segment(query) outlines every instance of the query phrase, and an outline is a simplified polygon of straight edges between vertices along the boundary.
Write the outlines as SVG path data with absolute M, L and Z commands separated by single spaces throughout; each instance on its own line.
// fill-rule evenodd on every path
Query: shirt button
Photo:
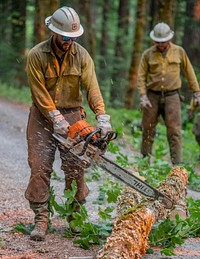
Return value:
M 164 86 L 162 84 L 161 89 L 164 89 Z
M 59 92 L 59 88 L 58 89 L 57 87 L 56 92 Z
M 54 100 L 55 105 L 57 102 L 58 104 L 58 100 Z
M 164 81 L 164 78 L 162 76 L 161 80 Z

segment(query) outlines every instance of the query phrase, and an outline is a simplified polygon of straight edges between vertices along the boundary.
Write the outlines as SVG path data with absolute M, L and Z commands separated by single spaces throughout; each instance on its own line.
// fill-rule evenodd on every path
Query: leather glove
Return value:
M 194 92 L 193 95 L 192 99 L 193 97 L 193 104 L 196 108 L 197 107 L 200 105 L 200 92 Z
M 97 128 L 101 129 L 101 137 L 104 137 L 107 133 L 108 131 L 112 131 L 112 128 L 110 122 L 110 116 L 106 114 L 101 114 L 103 115 L 98 115 L 97 118 L 98 123 L 97 124 Z
M 152 106 L 146 94 L 144 94 L 140 96 L 140 108 L 143 109 L 147 109 L 152 107 Z
M 49 114 L 50 118 L 53 123 L 54 132 L 59 134 L 63 134 L 63 135 L 67 134 L 69 130 L 69 126 L 70 126 L 68 122 L 66 121 L 64 117 L 60 112 L 59 110 L 53 110 L 49 112 Z

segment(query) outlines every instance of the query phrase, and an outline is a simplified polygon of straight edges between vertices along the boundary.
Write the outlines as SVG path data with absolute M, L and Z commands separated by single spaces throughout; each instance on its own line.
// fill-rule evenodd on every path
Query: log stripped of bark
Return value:
M 154 223 L 159 220 L 164 219 L 171 213 L 171 210 L 165 208 L 161 201 L 157 200 L 155 201 L 149 198 L 144 198 L 137 192 L 127 186 L 121 193 L 118 199 L 117 206 L 117 211 L 118 215 L 113 227 L 112 232 L 110 237 L 108 237 L 106 243 L 98 253 L 96 259 L 138 259 L 145 254 L 148 247 L 148 236 Z M 186 187 L 188 180 L 188 174 L 185 168 L 181 167 L 173 167 L 165 181 L 161 183 L 157 189 L 169 196 L 176 206 L 181 206 L 182 210 L 186 210 L 185 200 L 186 192 Z

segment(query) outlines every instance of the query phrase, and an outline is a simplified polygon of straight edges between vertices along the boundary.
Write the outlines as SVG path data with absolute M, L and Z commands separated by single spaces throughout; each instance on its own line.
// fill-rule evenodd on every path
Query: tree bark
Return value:
M 118 216 L 114 224 L 111 235 L 108 239 L 106 243 L 97 255 L 97 259 L 138 259 L 145 254 L 148 247 L 148 236 L 154 223 L 159 220 L 164 219 L 170 214 L 171 210 L 165 208 L 160 200 L 153 200 L 149 198 L 143 200 L 140 194 L 130 188 L 126 188 L 119 197 L 117 206 Z M 158 189 L 169 197 L 175 205 L 181 206 L 183 211 L 186 210 L 185 200 L 186 192 L 186 186 L 188 179 L 188 172 L 182 167 L 174 167 L 171 171 L 165 181 L 161 183 Z
M 163 0 L 157 0 L 157 12 L 154 19 L 154 25 L 159 22 L 163 22 L 167 23 L 172 29 L 174 26 L 174 16 L 175 0 L 167 0 L 169 1 Z
M 48 29 L 45 24 L 45 18 L 53 14 L 54 10 L 55 12 L 58 7 L 59 9 L 59 0 L 47 0 L 39 1 L 41 0 L 36 0 L 35 3 L 35 8 L 34 27 L 34 37 L 33 41 L 35 45 L 36 44 L 47 39 L 48 38 L 50 34 Z
M 11 15 L 12 19 L 12 23 L 11 44 L 13 48 L 13 49 L 17 55 L 16 59 L 14 61 L 13 66 L 16 70 L 16 82 L 15 80 L 16 85 L 22 86 L 26 85 L 27 81 L 27 78 L 25 70 L 25 60 L 26 40 L 26 0 L 17 1 L 13 0 L 12 3 L 12 10 Z
M 80 1 L 79 8 L 78 8 L 80 13 L 84 14 L 85 15 L 81 17 L 81 23 L 84 24 L 84 33 L 80 40 L 80 42 L 88 51 L 93 59 L 94 59 L 96 46 L 96 32 L 94 27 L 96 18 L 94 14 L 95 12 L 95 8 L 92 7 L 95 6 L 95 2 L 92 0 L 83 0 L 85 1 Z
M 193 1 L 195 0 L 188 0 L 186 4 L 186 15 L 187 19 L 185 23 L 184 33 L 183 42 L 183 46 L 192 62 L 194 66 L 199 68 L 200 52 L 199 52 L 200 32 L 200 16 L 199 12 L 200 8 L 200 2 L 199 0 Z
M 17 1 L 13 0 L 12 3 L 12 36 L 11 42 L 13 47 L 16 51 L 20 52 L 21 55 L 23 55 L 25 51 L 25 46 L 26 24 L 25 25 L 26 17 L 26 0 Z
M 127 51 L 124 43 L 126 38 L 128 34 L 129 18 L 129 0 L 121 0 L 119 1 L 118 14 L 118 28 L 116 36 L 115 49 L 113 68 L 112 78 L 112 82 L 110 94 L 110 102 L 112 105 L 112 107 L 119 107 L 122 97 L 124 100 L 124 85 L 126 81 L 127 77 L 126 71 L 127 71 L 126 67 L 127 63 L 123 61 L 126 60 L 127 55 Z
M 108 53 L 108 49 L 107 44 L 109 40 L 108 22 L 108 18 L 110 6 L 110 2 L 106 0 L 103 1 L 102 14 L 102 22 L 101 35 L 100 44 L 99 48 L 100 48 L 99 67 L 98 77 L 99 77 L 101 83 L 100 85 L 102 94 L 105 100 L 106 100 L 106 93 L 108 90 L 106 86 L 105 82 L 107 78 L 107 73 L 104 72 L 107 71 L 108 71 L 108 65 L 106 61 L 106 60 Z
M 129 70 L 129 77 L 127 91 L 126 89 L 125 107 L 129 109 L 133 108 L 134 104 L 134 97 L 136 86 L 137 79 L 138 67 L 141 55 L 142 47 L 142 43 L 144 31 L 146 20 L 146 0 L 138 0 L 137 6 L 136 17 L 136 22 L 134 31 L 133 50 L 131 64 Z

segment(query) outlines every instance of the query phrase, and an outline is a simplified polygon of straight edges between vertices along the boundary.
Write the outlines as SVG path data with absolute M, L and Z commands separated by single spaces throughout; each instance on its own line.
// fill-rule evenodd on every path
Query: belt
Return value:
M 57 107 L 57 108 L 62 114 L 66 114 L 75 112 L 80 111 L 80 107 L 72 108 L 61 108 Z
M 178 93 L 178 89 L 169 91 L 155 91 L 151 89 L 148 90 L 148 91 L 153 93 L 157 95 L 166 96 L 170 96 L 175 94 Z

